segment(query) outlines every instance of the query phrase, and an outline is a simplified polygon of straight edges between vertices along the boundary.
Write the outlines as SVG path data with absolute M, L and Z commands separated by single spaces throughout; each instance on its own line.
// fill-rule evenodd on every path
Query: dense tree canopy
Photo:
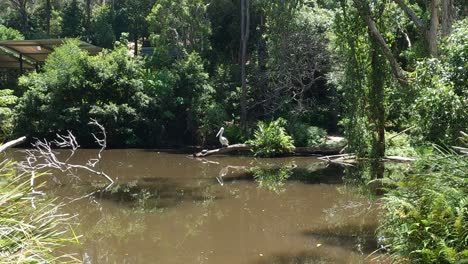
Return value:
M 6 0 L 1 2 L 0 39 L 12 39 L 53 37 L 75 37 L 108 49 L 99 56 L 92 57 L 74 48 L 72 42 L 57 50 L 40 71 L 23 77 L 14 94 L 23 95 L 17 108 L 16 133 L 46 134 L 50 131 L 77 128 L 91 117 L 106 119 L 115 145 L 161 145 L 214 143 L 212 135 L 217 127 L 225 126 L 227 135 L 237 141 L 246 139 L 252 132 L 258 120 L 270 120 L 283 116 L 288 122 L 286 129 L 301 142 L 308 142 L 302 138 L 318 126 L 332 133 L 344 133 L 349 141 L 349 149 L 365 156 L 381 157 L 385 152 L 385 131 L 399 131 L 410 127 L 415 143 L 425 141 L 454 143 L 459 132 L 466 129 L 466 120 L 461 109 L 466 108 L 466 62 L 463 58 L 467 45 L 463 37 L 466 31 L 466 22 L 461 22 L 467 8 L 463 1 L 441 0 L 409 2 L 404 0 L 384 1 L 353 0 L 329 1 L 198 0 L 194 1 L 142 0 L 137 1 L 123 0 L 106 1 L 94 0 L 71 0 L 67 1 L 45 0 Z M 2 88 L 15 88 L 10 79 L 3 77 Z M 46 125 L 39 124 L 43 117 L 51 122 Z M 62 116 L 50 117 L 64 111 Z M 132 54 L 125 52 L 125 44 Z

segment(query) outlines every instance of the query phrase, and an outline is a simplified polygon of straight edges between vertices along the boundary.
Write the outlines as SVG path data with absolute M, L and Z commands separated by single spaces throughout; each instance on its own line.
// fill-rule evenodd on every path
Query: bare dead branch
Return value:
M 0 153 L 7 149 L 11 147 L 13 147 L 24 142 L 26 139 L 26 137 L 24 136 L 19 138 L 8 142 L 0 146 Z
M 75 137 L 69 130 L 66 135 L 61 135 L 57 134 L 57 138 L 53 141 L 41 140 L 37 139 L 32 145 L 34 148 L 30 150 L 26 150 L 26 160 L 17 164 L 20 170 L 31 174 L 30 184 L 34 188 L 34 181 L 38 171 L 42 171 L 45 169 L 54 169 L 61 172 L 65 172 L 69 175 L 77 177 L 73 171 L 84 170 L 92 174 L 104 177 L 109 183 L 105 189 L 110 188 L 114 182 L 112 178 L 104 172 L 94 169 L 102 157 L 102 153 L 106 147 L 106 133 L 104 127 L 95 120 L 92 120 L 89 124 L 97 126 L 101 131 L 101 139 L 94 134 L 92 134 L 97 144 L 102 147 L 97 154 L 97 158 L 88 160 L 86 165 L 73 164 L 69 162 L 76 150 L 80 147 Z M 57 152 L 53 151 L 53 147 L 65 148 L 69 148 L 71 152 L 69 156 L 63 161 L 57 156 Z

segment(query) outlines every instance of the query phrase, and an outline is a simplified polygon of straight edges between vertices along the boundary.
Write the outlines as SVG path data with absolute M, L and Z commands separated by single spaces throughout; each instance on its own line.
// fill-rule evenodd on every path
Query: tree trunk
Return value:
M 89 38 L 91 34 L 91 0 L 86 0 L 85 9 L 85 28 L 86 34 L 87 34 Z
M 46 29 L 47 35 L 50 39 L 50 29 L 51 13 L 51 9 L 52 11 L 51 4 L 51 0 L 47 0 L 46 3 Z
M 425 24 L 416 14 L 412 9 L 403 2 L 403 0 L 394 0 L 415 24 L 419 29 L 426 42 L 426 48 L 429 54 L 434 57 L 437 57 L 437 34 L 439 21 L 438 8 L 439 4 L 439 0 L 431 0 L 431 16 L 430 20 L 429 25 Z M 445 1 L 453 1 L 451 0 L 442 0 Z
M 135 30 L 134 37 L 134 56 L 137 56 L 138 54 L 138 34 Z
M 403 85 L 407 85 L 407 78 L 402 69 L 393 55 L 389 47 L 386 42 L 382 36 L 370 14 L 370 9 L 367 3 L 361 0 L 353 0 L 356 6 L 363 17 L 370 32 L 370 35 L 374 42 L 379 45 L 391 67 L 392 73 L 398 82 Z
M 21 7 L 20 11 L 21 17 L 21 21 L 22 33 L 28 32 L 28 17 L 27 13 L 26 0 L 23 0 L 23 2 L 21 2 Z
M 427 34 L 428 50 L 430 55 L 436 58 L 438 53 L 437 48 L 437 33 L 439 22 L 438 13 L 438 9 L 439 1 L 437 0 L 432 0 L 431 3 L 431 17 L 429 27 Z
M 241 76 L 242 80 L 241 101 L 241 125 L 244 132 L 247 128 L 247 95 L 246 74 L 246 67 L 247 45 L 249 33 L 250 18 L 249 9 L 249 0 L 241 0 Z
M 455 19 L 455 10 L 453 0 L 442 0 L 442 26 L 441 24 L 442 30 L 442 37 L 444 37 L 448 36 L 451 32 L 453 22 Z
M 371 157 L 375 159 L 382 159 L 385 155 L 385 114 L 384 101 L 385 97 L 384 88 L 384 80 L 383 75 L 385 74 L 384 69 L 384 62 L 380 59 L 379 45 L 371 38 L 372 43 L 371 70 L 370 98 L 369 102 L 370 106 L 370 119 L 373 124 L 374 132 L 373 130 L 372 137 L 373 141 L 372 144 Z
M 259 35 L 262 36 L 259 38 L 258 57 L 259 79 L 259 88 L 261 89 L 262 97 L 265 101 L 263 108 L 264 108 L 264 115 L 266 115 L 268 111 L 267 111 L 269 103 L 268 89 L 267 68 L 267 60 L 268 56 L 267 51 L 267 44 L 265 38 L 262 37 L 266 31 L 265 17 L 263 13 L 260 17 Z

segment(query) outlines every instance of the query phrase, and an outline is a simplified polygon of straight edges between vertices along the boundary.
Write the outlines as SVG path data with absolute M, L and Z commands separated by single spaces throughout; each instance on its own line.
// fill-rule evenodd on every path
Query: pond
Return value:
M 279 263 L 366 263 L 370 261 L 367 256 L 376 249 L 375 232 L 378 222 L 377 199 L 369 199 L 359 188 L 344 183 L 344 167 L 329 165 L 313 157 L 296 157 L 272 159 L 257 159 L 250 157 L 219 156 L 201 160 L 190 158 L 183 154 L 172 154 L 146 150 L 110 150 L 103 152 L 100 168 L 117 181 L 109 190 L 81 198 L 85 195 L 99 189 L 104 182 L 99 176 L 93 176 L 78 171 L 79 178 L 65 175 L 48 177 L 45 192 L 65 203 L 64 210 L 76 216 L 74 231 L 81 236 L 78 244 L 65 248 L 66 252 L 73 253 L 85 263 Z M 84 165 L 88 159 L 96 155 L 96 150 L 79 150 L 71 162 Z M 15 151 L 16 159 L 22 159 L 23 152 Z

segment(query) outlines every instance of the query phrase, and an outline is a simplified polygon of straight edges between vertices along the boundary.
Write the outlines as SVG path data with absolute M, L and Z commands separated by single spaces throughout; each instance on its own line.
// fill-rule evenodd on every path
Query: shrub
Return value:
M 11 107 L 16 103 L 18 98 L 17 97 L 13 95 L 13 90 L 6 89 L 4 90 L 0 90 L 0 141 L 5 140 L 10 135 L 11 135 L 13 129 L 12 120 L 12 112 Z
M 87 52 L 80 49 L 76 41 L 68 41 L 66 44 L 56 49 L 48 58 L 42 72 L 29 74 L 20 78 L 19 85 L 28 89 L 19 101 L 14 118 L 15 122 L 15 132 L 19 135 L 27 135 L 39 137 L 51 137 L 57 132 L 62 132 L 69 129 L 86 145 L 92 144 L 93 139 L 89 137 L 87 123 L 92 118 L 98 119 L 108 132 L 108 145 L 134 145 L 138 139 L 136 129 L 141 126 L 142 120 L 141 109 L 146 108 L 149 102 L 149 98 L 144 92 L 142 62 L 129 55 L 125 46 L 118 46 L 112 51 L 104 51 L 98 56 L 89 56 Z
M 294 125 L 292 130 L 292 135 L 294 139 L 295 145 L 299 147 L 310 147 L 320 145 L 325 143 L 327 138 L 327 134 L 325 130 L 321 128 L 314 126 L 310 126 L 306 124 L 302 123 L 297 123 L 299 124 Z
M 386 142 L 386 147 L 385 154 L 391 156 L 395 156 L 414 157 L 418 156 L 418 154 L 410 143 L 410 139 L 409 135 L 405 134 L 404 133 L 397 136 L 397 132 L 386 132 L 385 138 L 387 139 Z
M 460 131 L 464 131 L 468 130 L 468 115 L 466 115 L 466 109 L 468 109 L 468 66 L 468 58 L 466 55 L 468 51 L 468 42 L 466 36 L 468 29 L 468 18 L 455 24 L 453 32 L 442 48 L 442 53 L 439 59 L 432 58 L 419 63 L 416 70 L 416 88 L 420 93 L 414 108 L 414 122 L 417 126 L 417 130 L 423 139 L 446 144 L 451 144 L 455 143 Z
M 387 245 L 390 252 L 398 263 L 456 263 L 468 257 L 468 174 L 468 157 L 452 153 L 440 152 L 437 156 L 427 157 L 418 162 L 413 172 L 407 177 L 397 182 L 397 188 L 387 193 L 384 199 L 384 215 L 379 232 L 383 243 Z
M 286 120 L 280 118 L 267 124 L 262 121 L 258 122 L 257 128 L 254 133 L 254 139 L 248 141 L 249 144 L 252 145 L 252 150 L 255 156 L 264 157 L 274 157 L 294 152 L 294 141 L 292 137 L 288 135 L 284 127 L 286 124 Z

